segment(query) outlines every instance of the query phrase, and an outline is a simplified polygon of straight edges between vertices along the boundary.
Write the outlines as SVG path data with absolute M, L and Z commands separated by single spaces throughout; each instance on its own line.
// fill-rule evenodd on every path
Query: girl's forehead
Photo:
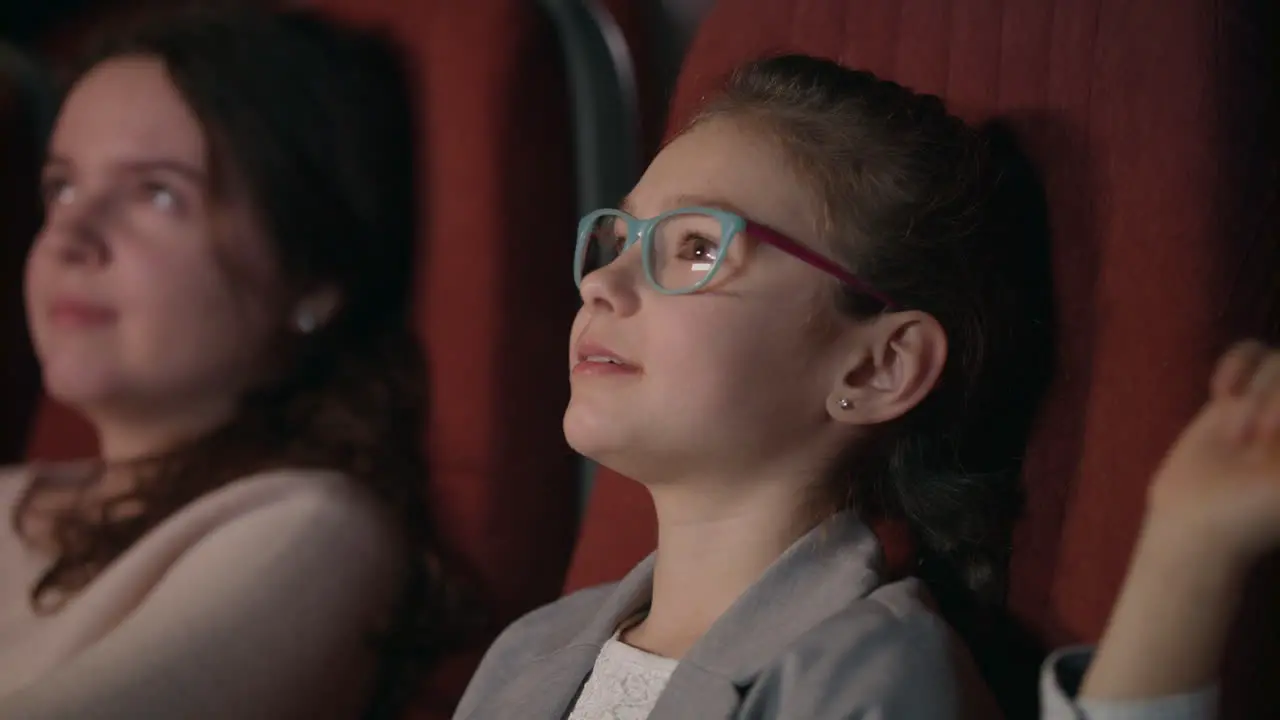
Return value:
M 719 207 L 799 238 L 812 238 L 819 207 L 808 185 L 795 172 L 781 145 L 759 130 L 728 118 L 703 121 L 677 137 L 660 152 L 626 200 L 625 210 L 638 217 L 650 217 L 674 209 L 696 205 Z
M 59 113 L 50 144 L 50 155 L 90 154 L 96 156 L 119 155 L 176 158 L 197 166 L 204 164 L 205 142 L 199 121 L 184 101 L 160 60 L 128 57 L 105 61 L 86 73 L 70 91 Z

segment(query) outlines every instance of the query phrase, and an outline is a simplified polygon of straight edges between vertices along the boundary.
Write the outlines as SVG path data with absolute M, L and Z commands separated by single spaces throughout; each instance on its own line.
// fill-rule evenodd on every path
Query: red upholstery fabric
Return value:
M 425 255 L 422 268 L 420 322 L 430 358 L 433 400 L 429 445 L 438 518 L 446 535 L 477 575 L 500 625 L 555 596 L 564 577 L 576 523 L 576 459 L 564 443 L 559 421 L 567 398 L 564 339 L 577 302 L 564 270 L 570 265 L 574 216 L 569 109 L 555 33 L 534 4 L 520 0 L 491 0 L 469 3 L 324 0 L 316 4 L 348 17 L 391 28 L 418 68 L 423 139 Z M 479 658 L 478 653 L 447 664 L 426 680 L 414 717 L 447 717 Z
M 1213 359 L 1230 340 L 1244 334 L 1277 335 L 1277 159 L 1274 53 L 1264 40 L 1264 3 L 1067 0 L 721 0 L 705 22 L 685 65 L 671 115 L 676 128 L 734 64 L 786 49 L 824 55 L 946 98 L 953 109 L 975 122 L 998 115 L 1010 122 L 1046 182 L 1054 241 L 1053 258 L 1060 331 L 1057 373 L 1026 460 L 1028 511 L 1016 538 L 1011 604 L 1042 641 L 1056 645 L 1099 635 L 1127 565 L 1150 474 L 1162 453 L 1202 400 Z M 589 505 L 568 583 L 571 589 L 618 577 L 654 545 L 651 510 L 634 484 L 604 472 Z M 1280 707 L 1278 696 L 1261 697 L 1280 668 L 1280 622 L 1264 615 L 1260 599 L 1242 630 L 1225 691 L 1228 717 L 1256 717 L 1261 708 Z
M 31 425 L 27 457 L 44 460 L 64 460 L 90 457 L 97 452 L 97 441 L 92 427 L 81 417 L 66 407 L 48 398 L 41 398 Z
M 568 108 L 555 33 L 532 4 L 515 0 L 490 0 L 474 3 L 324 0 L 312 3 L 345 18 L 389 29 L 406 50 L 417 71 L 422 145 L 424 236 L 419 320 L 428 349 L 433 392 L 429 447 L 442 522 L 489 587 L 504 619 L 555 595 L 563 575 L 574 528 L 575 462 L 558 429 L 567 393 L 564 338 L 576 304 L 571 284 L 554 282 L 570 265 L 574 217 Z
M 633 481 L 605 468 L 595 472 L 594 484 L 581 525 L 565 588 L 566 593 L 619 579 L 656 547 L 657 538 L 653 504 L 647 490 Z

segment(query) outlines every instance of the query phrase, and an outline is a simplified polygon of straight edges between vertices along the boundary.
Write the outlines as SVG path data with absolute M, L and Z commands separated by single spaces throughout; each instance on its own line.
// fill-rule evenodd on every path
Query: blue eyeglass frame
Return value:
M 664 295 L 680 295 L 696 293 L 711 281 L 720 267 L 734 238 L 744 233 L 771 245 L 789 255 L 836 278 L 856 291 L 881 303 L 889 310 L 897 306 L 892 300 L 832 260 L 784 234 L 732 212 L 717 208 L 701 206 L 693 206 L 670 210 L 648 219 L 639 219 L 622 210 L 611 208 L 598 209 L 584 216 L 579 222 L 574 261 L 575 284 L 581 289 L 586 253 L 593 229 L 601 218 L 611 216 L 620 218 L 626 223 L 627 237 L 622 252 L 632 247 L 638 240 L 641 244 L 642 263 L 646 278 L 651 287 Z M 677 215 L 703 215 L 718 219 L 721 228 L 720 251 L 711 267 L 699 281 L 687 288 L 672 290 L 660 286 L 655 277 L 652 265 L 652 246 L 655 227 L 663 221 Z

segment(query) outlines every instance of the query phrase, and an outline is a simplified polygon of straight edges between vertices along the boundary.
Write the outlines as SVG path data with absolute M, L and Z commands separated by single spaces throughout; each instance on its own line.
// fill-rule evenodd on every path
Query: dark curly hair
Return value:
M 919 310 L 934 316 L 947 334 L 949 354 L 937 387 L 921 404 L 849 451 L 832 473 L 851 505 L 868 521 L 904 525 L 913 539 L 918 574 L 927 581 L 943 612 L 982 655 L 986 642 L 974 642 L 981 610 L 1002 605 L 1012 530 L 1021 508 L 1020 464 L 1031 425 L 1052 371 L 1053 328 L 1047 216 L 1042 187 L 1008 131 L 995 124 L 976 129 L 948 112 L 940 99 L 825 59 L 789 54 L 740 66 L 692 123 L 725 116 L 753 125 L 778 142 L 823 203 L 823 230 L 840 261 L 896 303 L 894 310 Z M 845 316 L 866 319 L 886 310 L 884 303 L 843 286 L 835 303 Z
M 414 123 L 406 71 L 394 47 L 379 36 L 338 26 L 304 10 L 275 13 L 223 8 L 186 10 L 137 23 L 96 49 L 77 77 L 105 60 L 126 56 L 157 57 L 208 137 L 215 203 L 234 187 L 248 197 L 264 224 L 291 300 L 322 287 L 335 289 L 343 301 L 325 325 L 308 334 L 283 332 L 270 352 L 284 361 L 270 380 L 241 397 L 235 417 L 210 433 L 126 468 L 136 478 L 135 489 L 88 514 L 81 509 L 57 515 L 53 525 L 57 557 L 31 590 L 34 607 L 46 612 L 79 590 L 150 530 L 197 498 L 251 473 L 284 467 L 337 469 L 371 492 L 399 516 L 406 539 L 417 549 L 418 571 L 406 607 L 433 624 L 417 629 L 432 636 L 449 630 L 448 595 L 426 497 L 427 470 L 423 454 L 426 397 L 424 360 L 411 320 L 416 224 Z M 22 506 L 29 507 L 40 488 L 38 481 Z M 137 511 L 113 512 L 124 504 Z

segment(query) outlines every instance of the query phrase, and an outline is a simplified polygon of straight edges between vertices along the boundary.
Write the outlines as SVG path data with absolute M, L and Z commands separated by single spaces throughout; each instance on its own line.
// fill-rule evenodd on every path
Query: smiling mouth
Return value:
M 612 355 L 592 353 L 579 356 L 578 360 L 571 369 L 571 375 L 632 375 L 640 373 L 640 368 Z
M 56 302 L 48 309 L 48 316 L 54 325 L 83 328 L 104 326 L 115 321 L 116 313 L 109 308 L 85 303 L 71 302 Z

